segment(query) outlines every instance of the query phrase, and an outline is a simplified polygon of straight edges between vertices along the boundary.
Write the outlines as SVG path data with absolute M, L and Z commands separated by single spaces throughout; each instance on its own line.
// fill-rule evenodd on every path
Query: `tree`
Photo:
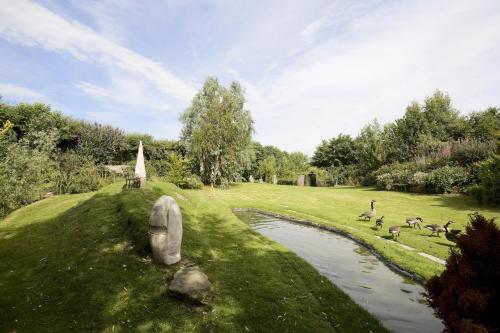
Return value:
M 428 297 L 438 316 L 443 319 L 447 332 L 479 333 L 496 332 L 500 329 L 500 318 L 497 313 L 500 306 L 500 296 L 498 284 L 500 280 L 500 230 L 493 219 L 489 220 L 477 213 L 470 214 L 470 223 L 466 228 L 466 233 L 457 239 L 457 249 L 452 248 L 450 256 L 447 261 L 446 267 L 441 275 L 431 278 L 426 285 Z
M 181 116 L 181 120 L 184 126 L 182 130 L 181 138 L 185 144 L 188 154 L 192 159 L 196 166 L 203 182 L 212 186 L 229 182 L 239 178 L 247 158 L 247 153 L 251 140 L 251 135 L 253 131 L 253 121 L 249 111 L 243 109 L 245 101 L 243 90 L 238 82 L 232 82 L 228 89 L 220 85 L 217 79 L 211 77 L 206 80 L 202 89 L 193 99 L 192 104 Z
M 490 107 L 484 111 L 472 113 L 469 117 L 468 120 L 470 135 L 474 138 L 483 141 L 487 141 L 496 139 L 496 134 L 500 129 L 500 108 Z
M 385 147 L 385 141 L 383 136 L 383 132 L 380 125 L 376 119 L 373 122 L 364 126 L 359 135 L 355 140 L 357 150 L 360 163 L 365 171 L 372 171 L 380 167 L 384 162 L 386 160 L 387 154 Z
M 321 168 L 337 167 L 347 165 L 356 164 L 359 160 L 354 141 L 350 135 L 339 134 L 337 137 L 329 140 L 323 140 L 321 144 L 317 147 L 313 156 L 311 164 Z
M 78 137 L 78 152 L 84 156 L 91 157 L 97 164 L 105 164 L 115 160 L 119 152 L 121 151 L 124 144 L 124 134 L 122 130 L 108 125 L 103 125 L 96 123 L 90 123 L 81 121 L 78 131 L 77 129 Z
M 451 139 L 459 139 L 464 137 L 466 126 L 466 122 L 464 118 L 460 116 L 459 112 L 452 107 L 451 100 L 448 94 L 446 94 L 438 90 L 436 90 L 433 95 L 426 98 L 424 102 L 424 111 L 423 113 L 427 122 L 427 130 L 433 137 L 443 141 Z
M 264 160 L 260 161 L 258 168 L 258 175 L 263 178 L 265 182 L 271 182 L 272 178 L 272 176 L 276 174 L 276 160 L 273 156 L 269 156 L 264 159 Z

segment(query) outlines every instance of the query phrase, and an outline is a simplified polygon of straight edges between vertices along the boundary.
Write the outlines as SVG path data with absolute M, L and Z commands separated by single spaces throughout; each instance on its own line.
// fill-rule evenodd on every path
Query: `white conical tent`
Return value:
M 146 173 L 144 161 L 143 150 L 142 141 L 140 141 L 137 157 L 135 169 L 135 176 L 139 178 L 144 179 L 146 178 Z

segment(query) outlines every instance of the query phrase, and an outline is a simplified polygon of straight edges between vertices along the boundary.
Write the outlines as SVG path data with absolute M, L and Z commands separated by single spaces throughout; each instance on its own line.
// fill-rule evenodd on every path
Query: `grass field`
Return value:
M 259 188 L 271 195 L 273 191 L 285 189 L 253 186 L 236 187 L 228 191 L 182 191 L 171 185 L 163 183 L 149 183 L 147 190 L 121 190 L 121 184 L 113 184 L 96 193 L 55 196 L 16 211 L 0 223 L 0 332 L 159 332 L 377 332 L 386 331 L 378 322 L 309 265 L 286 249 L 257 234 L 233 215 L 230 208 L 245 203 L 252 205 L 251 196 L 259 192 Z M 162 194 L 168 194 L 176 198 L 182 208 L 184 223 L 183 256 L 196 263 L 206 272 L 214 286 L 213 295 L 208 306 L 194 307 L 173 299 L 166 294 L 168 279 L 176 269 L 154 266 L 147 258 L 147 223 L 150 209 L 154 200 Z M 229 200 L 233 192 L 240 197 Z M 285 188 L 292 193 L 295 189 Z
M 421 216 L 426 224 L 444 224 L 450 219 L 456 222 L 451 228 L 463 230 L 468 220 L 468 213 L 479 211 L 488 217 L 500 216 L 500 209 L 477 206 L 470 198 L 457 195 L 428 195 L 381 191 L 377 191 L 371 188 L 353 187 L 323 188 L 272 185 L 268 184 L 242 184 L 232 186 L 229 190 L 211 190 L 207 188 L 203 191 L 193 191 L 193 195 L 197 196 L 200 200 L 210 200 L 218 205 L 227 205 L 234 208 L 255 208 L 305 219 L 334 226 L 356 236 L 375 247 L 378 252 L 391 261 L 408 271 L 426 279 L 441 272 L 444 266 L 419 255 L 420 251 L 444 259 L 448 257 L 450 246 L 454 245 L 444 237 L 431 237 L 428 229 L 414 230 L 408 227 L 405 222 L 407 217 Z M 376 200 L 377 217 L 386 216 L 383 230 L 375 230 L 373 222 L 366 222 L 358 220 L 359 213 L 369 210 L 372 198 Z M 388 226 L 401 225 L 402 229 L 399 243 L 416 249 L 411 251 L 389 241 Z

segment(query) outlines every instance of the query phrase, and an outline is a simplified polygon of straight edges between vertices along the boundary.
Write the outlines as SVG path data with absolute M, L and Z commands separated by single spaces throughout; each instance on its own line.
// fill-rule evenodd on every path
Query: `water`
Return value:
M 312 227 L 302 225 L 252 212 L 236 212 L 237 217 L 251 225 L 253 229 L 273 240 L 282 244 L 313 265 L 318 271 L 346 293 L 357 303 L 377 318 L 387 328 L 393 332 L 423 332 L 430 333 L 443 331 L 442 322 L 434 316 L 423 295 L 424 290 L 422 286 L 391 270 L 367 250 L 350 239 L 331 232 Z

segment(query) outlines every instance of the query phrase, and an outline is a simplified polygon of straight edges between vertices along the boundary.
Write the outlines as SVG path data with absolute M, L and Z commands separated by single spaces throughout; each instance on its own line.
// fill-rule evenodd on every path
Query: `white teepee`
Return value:
M 143 179 L 145 180 L 146 176 L 146 173 L 144 161 L 143 150 L 142 141 L 140 141 L 137 157 L 135 169 L 135 176 L 139 178 L 141 178 L 141 184 Z

